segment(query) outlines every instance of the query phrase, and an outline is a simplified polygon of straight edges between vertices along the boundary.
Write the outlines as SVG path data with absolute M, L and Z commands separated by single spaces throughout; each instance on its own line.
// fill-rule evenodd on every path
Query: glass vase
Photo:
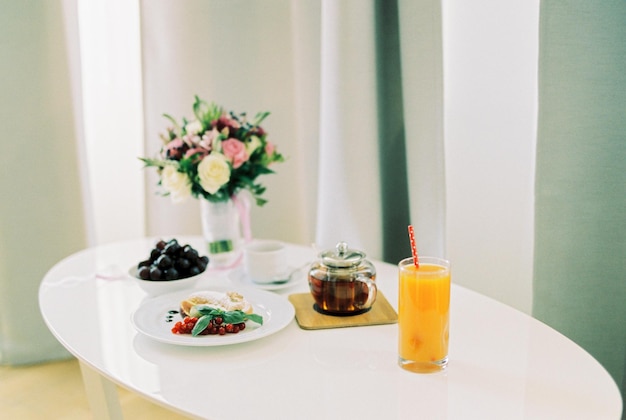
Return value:
M 206 252 L 209 258 L 209 267 L 221 269 L 230 268 L 238 264 L 242 256 L 242 251 L 245 240 L 242 226 L 242 222 L 249 217 L 247 206 L 239 205 L 233 198 L 226 201 L 214 202 L 204 199 L 200 199 L 203 236 L 206 244 Z

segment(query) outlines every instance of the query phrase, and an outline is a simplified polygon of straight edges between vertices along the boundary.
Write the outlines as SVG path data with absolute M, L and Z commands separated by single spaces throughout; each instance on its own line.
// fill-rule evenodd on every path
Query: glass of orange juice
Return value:
M 399 358 L 398 363 L 402 368 L 413 372 L 424 373 L 438 372 L 444 370 L 448 364 L 449 316 L 451 273 L 449 261 L 437 258 L 419 256 L 419 268 L 414 263 L 413 258 L 406 258 L 399 262 L 398 319 L 399 330 L 398 337 Z

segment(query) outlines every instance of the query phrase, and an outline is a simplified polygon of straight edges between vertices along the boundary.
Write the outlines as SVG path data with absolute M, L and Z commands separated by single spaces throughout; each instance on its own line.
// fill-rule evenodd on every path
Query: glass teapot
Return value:
M 334 249 L 324 251 L 319 254 L 319 260 L 313 263 L 309 269 L 308 280 L 311 293 L 316 303 L 315 308 L 319 311 L 327 314 L 346 315 L 362 313 L 370 309 L 376 300 L 377 288 L 375 281 L 376 273 L 374 265 L 366 259 L 366 255 L 361 251 L 348 248 L 347 242 L 339 242 Z

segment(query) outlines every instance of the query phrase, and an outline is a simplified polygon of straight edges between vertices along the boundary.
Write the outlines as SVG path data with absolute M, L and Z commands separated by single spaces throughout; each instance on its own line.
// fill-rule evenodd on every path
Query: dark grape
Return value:
M 206 256 L 199 257 L 198 251 L 188 244 L 181 246 L 175 238 L 167 241 L 160 239 L 151 250 L 149 259 L 140 262 L 137 266 L 137 275 L 140 279 L 157 281 L 168 280 L 175 280 L 197 275 L 206 270 L 210 259 Z
M 191 261 L 195 261 L 198 257 L 198 255 L 197 251 L 187 244 L 183 249 L 183 256 L 187 259 Z
M 151 265 L 152 261 L 148 260 L 143 260 L 145 261 L 141 261 L 138 265 L 137 268 L 145 267 L 149 267 Z
M 177 269 L 172 267 L 165 271 L 164 276 L 166 280 L 174 280 L 179 278 L 179 273 Z
M 149 266 L 141 266 L 138 272 L 139 277 L 144 280 L 146 280 L 150 279 L 150 270 Z
M 150 270 L 150 279 L 153 280 L 161 280 L 162 275 L 162 271 L 156 266 L 152 266 Z
M 188 270 L 190 266 L 190 262 L 188 259 L 184 258 L 180 258 L 176 260 L 175 267 L 182 271 Z
M 171 259 L 169 255 L 163 254 L 155 261 L 156 265 L 157 265 L 162 269 L 167 269 L 171 267 L 172 265 L 172 257 Z
M 151 250 L 150 259 L 151 261 L 155 261 L 161 254 L 161 252 L 159 249 L 155 248 Z
M 171 242 L 166 245 L 167 246 L 163 249 L 164 253 L 171 256 L 175 256 L 180 251 L 181 247 L 177 242 Z

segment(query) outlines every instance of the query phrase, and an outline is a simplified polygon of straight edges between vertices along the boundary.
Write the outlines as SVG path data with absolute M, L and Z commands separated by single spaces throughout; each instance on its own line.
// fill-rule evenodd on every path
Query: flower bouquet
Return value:
M 266 188 L 255 181 L 259 175 L 274 173 L 270 166 L 273 162 L 283 162 L 284 158 L 267 138 L 267 134 L 260 124 L 268 116 L 269 112 L 258 113 L 253 121 L 248 121 L 245 113 L 239 114 L 225 111 L 214 103 L 209 104 L 196 96 L 193 108 L 195 119 L 189 120 L 182 118 L 182 125 L 169 115 L 163 115 L 173 123 L 161 137 L 164 143 L 158 158 L 139 158 L 144 162 L 146 167 L 157 167 L 160 177 L 159 183 L 174 202 L 180 202 L 191 196 L 217 202 L 230 200 L 240 190 L 248 190 L 256 200 L 256 204 L 260 206 L 267 202 L 261 196 Z
M 259 113 L 252 121 L 248 121 L 245 114 L 228 113 L 215 104 L 209 104 L 196 96 L 193 106 L 194 119 L 188 120 L 183 117 L 181 125 L 170 115 L 163 115 L 173 123 L 162 136 L 163 145 L 157 158 L 140 158 L 147 167 L 156 167 L 160 177 L 159 184 L 163 189 L 163 195 L 169 195 L 174 203 L 180 202 L 191 196 L 200 198 L 203 234 L 207 244 L 207 251 L 211 257 L 211 264 L 219 266 L 230 266 L 239 260 L 242 241 L 251 239 L 248 207 L 246 201 L 238 198 L 239 192 L 245 190 L 249 191 L 259 207 L 267 202 L 261 197 L 266 188 L 257 182 L 257 176 L 273 173 L 270 164 L 284 161 L 283 157 L 267 138 L 267 133 L 260 125 L 270 112 Z

